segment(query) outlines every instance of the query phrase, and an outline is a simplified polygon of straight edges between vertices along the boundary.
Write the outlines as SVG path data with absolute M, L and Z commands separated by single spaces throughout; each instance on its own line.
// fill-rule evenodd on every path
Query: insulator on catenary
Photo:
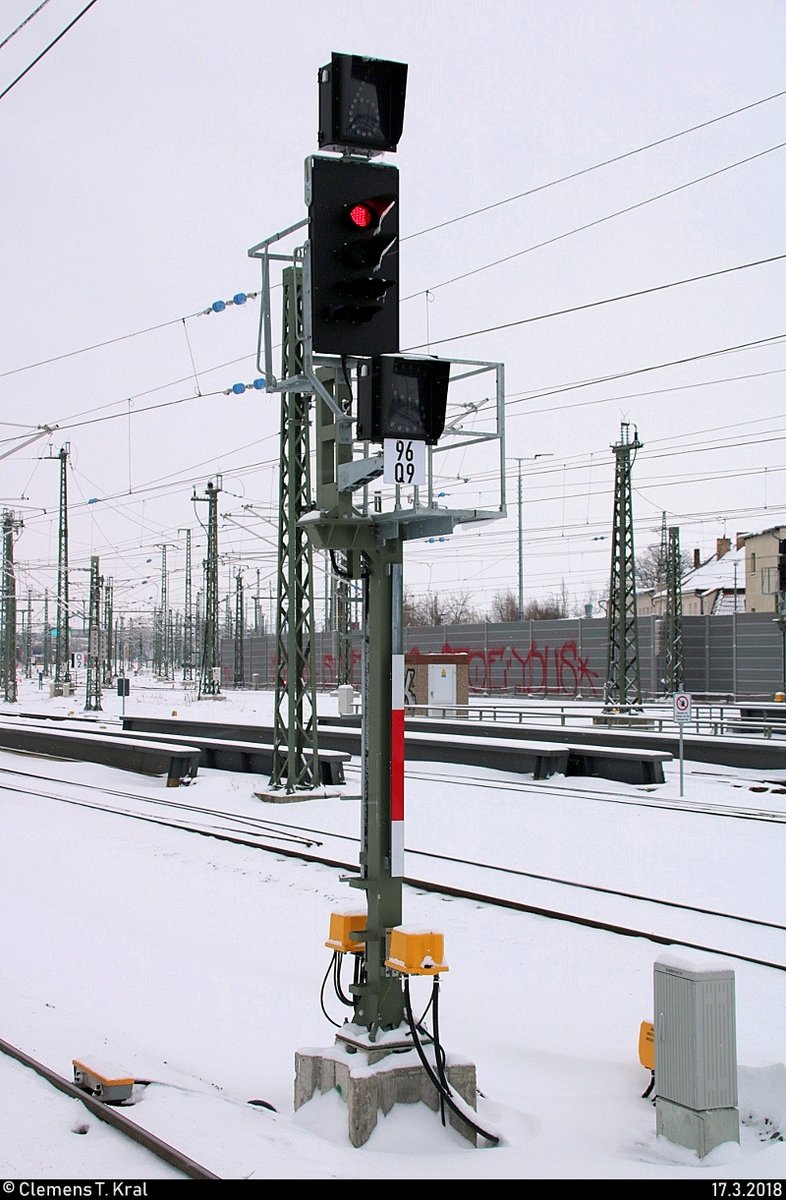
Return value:
M 235 394 L 238 395 L 243 393 L 247 390 L 263 390 L 266 386 L 266 380 L 260 377 L 255 379 L 250 383 L 236 383 L 224 391 L 225 395 Z

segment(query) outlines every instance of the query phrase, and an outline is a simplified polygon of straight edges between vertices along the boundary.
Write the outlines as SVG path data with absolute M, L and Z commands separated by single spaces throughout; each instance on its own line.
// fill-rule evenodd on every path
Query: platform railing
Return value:
M 616 712 L 605 710 L 602 705 L 589 703 L 556 703 L 547 701 L 513 704 L 474 699 L 465 705 L 432 704 L 415 706 L 408 710 L 412 716 L 526 727 L 544 726 L 636 729 L 646 732 L 674 734 L 679 732 L 680 724 L 674 719 L 672 706 L 645 704 L 640 712 Z M 776 717 L 749 717 L 742 714 L 738 706 L 726 703 L 693 703 L 690 720 L 682 724 L 684 735 L 707 736 L 723 736 L 767 738 L 786 736 L 786 703 L 782 721 Z M 354 713 L 359 714 L 361 710 L 360 701 L 354 701 Z

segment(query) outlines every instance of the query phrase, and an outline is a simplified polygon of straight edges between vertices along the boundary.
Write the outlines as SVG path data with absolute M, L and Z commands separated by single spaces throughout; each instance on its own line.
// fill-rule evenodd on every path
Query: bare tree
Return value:
M 635 562 L 636 587 L 646 590 L 666 586 L 665 564 L 662 563 L 661 549 L 659 544 L 652 544 L 636 555 Z M 679 574 L 681 578 L 692 566 L 692 559 L 690 554 L 682 552 L 680 556 Z
M 418 605 L 411 592 L 404 590 L 402 605 L 402 622 L 404 626 L 415 626 L 423 623 L 420 619 L 420 615 L 418 609 Z
M 448 624 L 448 612 L 445 595 L 429 591 L 420 602 L 418 608 L 422 615 L 421 624 L 433 627 Z
M 489 615 L 491 620 L 496 623 L 510 623 L 519 619 L 518 598 L 512 590 L 505 592 L 497 592 L 494 596 L 492 601 Z
M 449 593 L 442 597 L 443 607 L 445 614 L 444 624 L 468 624 L 475 623 L 479 620 L 477 612 L 473 606 L 468 592 L 465 590 L 457 592 Z

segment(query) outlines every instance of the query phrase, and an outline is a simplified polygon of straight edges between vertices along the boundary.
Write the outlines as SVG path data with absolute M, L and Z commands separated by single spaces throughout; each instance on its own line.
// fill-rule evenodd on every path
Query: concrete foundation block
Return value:
M 414 1049 L 404 1053 L 386 1054 L 377 1047 L 370 1057 L 361 1052 L 351 1052 L 343 1044 L 324 1050 L 296 1051 L 294 1105 L 296 1111 L 317 1093 L 324 1094 L 335 1088 L 347 1104 L 349 1139 L 356 1148 L 365 1144 L 376 1126 L 380 1109 L 385 1116 L 398 1104 L 423 1103 L 436 1114 L 440 1109 L 441 1097 Z M 476 1069 L 473 1063 L 448 1057 L 445 1071 L 451 1091 L 460 1107 L 474 1111 L 477 1105 Z M 476 1129 L 446 1104 L 445 1111 L 451 1126 L 475 1146 L 477 1142 Z

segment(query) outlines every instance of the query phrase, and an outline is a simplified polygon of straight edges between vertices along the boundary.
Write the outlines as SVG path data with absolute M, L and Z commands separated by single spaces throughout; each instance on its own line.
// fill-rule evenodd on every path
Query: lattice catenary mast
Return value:
M 610 586 L 609 590 L 607 671 L 604 700 L 605 708 L 620 712 L 638 710 L 642 708 L 639 658 L 631 479 L 632 466 L 637 451 L 642 445 L 635 429 L 631 440 L 629 423 L 622 422 L 620 441 L 612 447 L 615 455 L 615 485 Z
M 199 695 L 215 695 L 221 692 L 220 681 L 218 578 L 218 495 L 221 490 L 221 476 L 215 481 L 207 481 L 205 496 L 198 497 L 194 492 L 193 501 L 208 501 L 207 556 L 205 562 L 205 605 L 199 690 Z

